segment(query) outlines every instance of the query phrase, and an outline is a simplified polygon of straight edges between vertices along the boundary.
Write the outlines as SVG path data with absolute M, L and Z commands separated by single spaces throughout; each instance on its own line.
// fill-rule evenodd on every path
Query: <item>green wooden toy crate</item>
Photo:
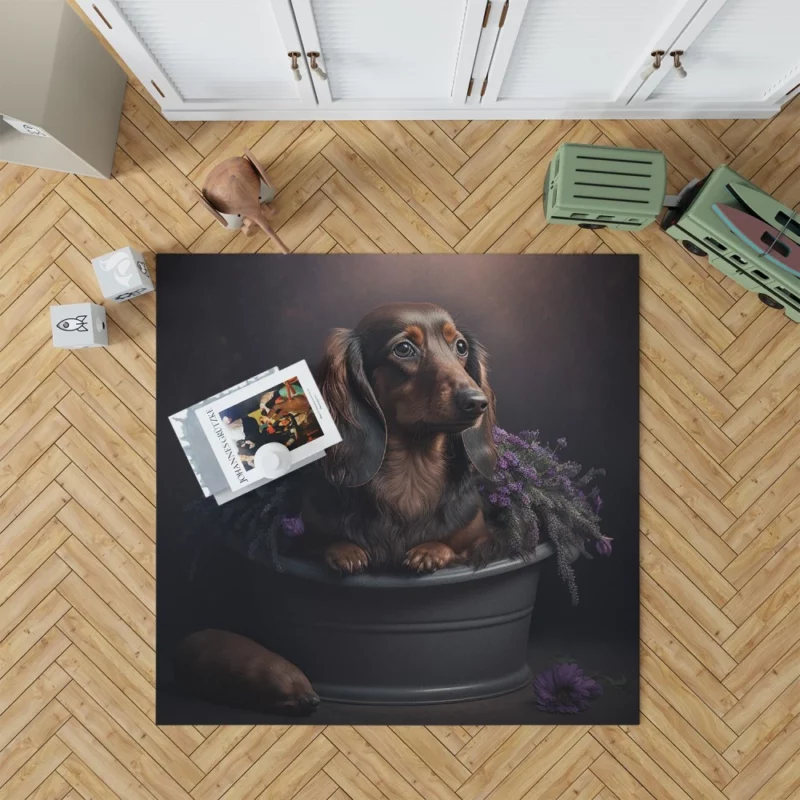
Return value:
M 661 228 L 671 237 L 681 242 L 688 251 L 698 256 L 708 256 L 710 263 L 726 275 L 747 289 L 757 293 L 762 302 L 774 308 L 783 309 L 788 317 L 796 322 L 800 322 L 800 278 L 763 258 L 729 229 L 712 208 L 715 203 L 725 204 L 746 211 L 733 194 L 726 188 L 729 183 L 743 184 L 762 191 L 727 166 L 720 166 L 689 191 L 682 195 L 679 206 L 668 210 L 661 222 Z
M 562 144 L 548 168 L 544 186 L 544 204 L 548 223 L 575 224 L 587 228 L 607 227 L 624 230 L 639 230 L 654 222 L 662 210 L 666 189 L 666 158 L 660 151 L 628 149 L 592 145 Z

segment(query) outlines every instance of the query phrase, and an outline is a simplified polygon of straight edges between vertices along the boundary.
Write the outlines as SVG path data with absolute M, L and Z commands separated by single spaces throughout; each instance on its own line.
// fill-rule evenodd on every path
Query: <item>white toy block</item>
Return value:
M 90 347 L 106 346 L 108 342 L 105 308 L 89 302 L 67 305 L 56 305 L 50 307 L 51 322 L 53 339 L 53 345 L 60 348 L 71 349 Z
M 91 260 L 104 298 L 119 301 L 128 300 L 140 295 L 155 290 L 145 261 L 142 255 L 131 247 L 125 247 Z

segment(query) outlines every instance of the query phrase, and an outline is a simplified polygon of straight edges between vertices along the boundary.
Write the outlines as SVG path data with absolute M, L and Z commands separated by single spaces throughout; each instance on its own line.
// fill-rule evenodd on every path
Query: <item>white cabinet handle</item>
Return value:
M 300 71 L 298 60 L 302 54 L 299 52 L 293 51 L 288 53 L 289 58 L 290 56 L 291 62 L 290 67 L 292 71 L 293 79 L 298 82 L 302 80 L 302 75 Z
M 654 72 L 660 68 L 665 52 L 658 50 L 652 52 L 651 55 L 654 59 L 652 64 L 647 67 L 641 74 L 641 78 L 643 81 L 648 79 Z
M 674 67 L 678 75 L 678 77 L 682 79 L 687 77 L 687 73 L 681 62 L 681 57 L 685 52 L 682 50 L 676 50 L 669 53 L 673 57 Z
M 323 81 L 327 81 L 327 73 L 317 64 L 317 59 L 321 57 L 319 52 L 311 51 L 306 54 L 310 61 L 310 69 Z

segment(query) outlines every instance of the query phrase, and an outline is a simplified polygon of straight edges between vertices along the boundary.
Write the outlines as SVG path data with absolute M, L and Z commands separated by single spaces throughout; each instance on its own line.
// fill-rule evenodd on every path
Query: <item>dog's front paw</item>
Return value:
M 456 553 L 447 545 L 440 542 L 427 542 L 416 546 L 409 550 L 403 563 L 407 567 L 420 573 L 434 572 L 438 569 L 446 567 L 456 560 Z
M 369 563 L 369 559 L 365 551 L 359 546 L 350 542 L 339 542 L 328 547 L 325 552 L 325 560 L 329 567 L 343 574 L 352 574 L 360 572 L 367 568 Z

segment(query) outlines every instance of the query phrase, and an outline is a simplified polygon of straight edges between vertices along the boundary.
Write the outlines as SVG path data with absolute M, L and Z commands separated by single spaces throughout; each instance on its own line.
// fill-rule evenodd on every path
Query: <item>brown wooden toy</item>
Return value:
M 213 216 L 225 227 L 232 230 L 242 228 L 247 236 L 253 235 L 258 227 L 274 240 L 283 254 L 290 252 L 268 221 L 276 212 L 266 204 L 274 198 L 275 192 L 265 172 L 251 152 L 247 149 L 243 156 L 225 159 L 213 168 L 207 177 L 202 190 L 201 200 Z

